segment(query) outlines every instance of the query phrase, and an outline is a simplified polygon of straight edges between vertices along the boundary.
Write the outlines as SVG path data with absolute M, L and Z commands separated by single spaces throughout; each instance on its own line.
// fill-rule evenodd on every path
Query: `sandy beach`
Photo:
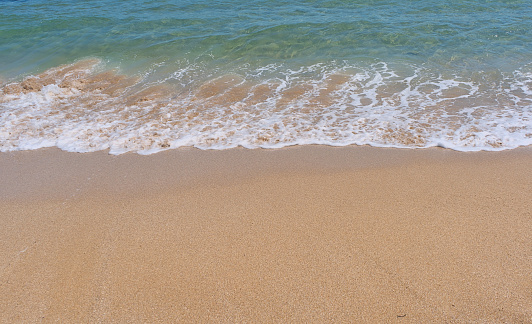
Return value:
M 236 149 L 217 151 L 178 149 L 147 156 L 132 154 L 113 156 L 105 152 L 78 154 L 49 149 L 0 154 L 0 323 L 59 322 L 63 323 L 188 322 L 268 322 L 439 323 L 532 323 L 532 151 L 531 147 L 499 152 L 464 153 L 439 148 L 418 150 L 353 147 L 302 146 L 275 150 Z

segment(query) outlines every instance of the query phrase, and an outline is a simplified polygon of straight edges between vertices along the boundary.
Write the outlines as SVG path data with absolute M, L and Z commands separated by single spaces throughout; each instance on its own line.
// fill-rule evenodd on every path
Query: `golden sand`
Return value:
M 405 150 L 352 147 L 339 148 L 306 146 L 277 150 L 252 150 L 202 151 L 190 149 L 168 151 L 149 156 L 65 153 L 54 149 L 0 154 L 0 323 L 30 322 L 333 322 L 426 323 L 431 322 L 532 323 L 532 151 L 528 148 L 502 152 L 460 153 L 442 149 Z

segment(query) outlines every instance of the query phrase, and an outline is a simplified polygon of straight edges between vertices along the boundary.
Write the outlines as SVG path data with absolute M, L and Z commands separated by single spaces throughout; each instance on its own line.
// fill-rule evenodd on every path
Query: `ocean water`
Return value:
M 18 0 L 0 0 L 0 152 L 55 146 L 67 151 L 84 152 L 107 150 L 112 154 L 131 152 L 146 154 L 184 146 L 192 146 L 203 149 L 223 149 L 241 146 L 248 148 L 275 148 L 293 145 L 318 144 L 339 146 L 352 144 L 408 148 L 444 147 L 464 151 L 511 149 L 532 144 L 532 3 L 528 0 L 294 0 L 290 1 L 268 0 L 157 0 Z

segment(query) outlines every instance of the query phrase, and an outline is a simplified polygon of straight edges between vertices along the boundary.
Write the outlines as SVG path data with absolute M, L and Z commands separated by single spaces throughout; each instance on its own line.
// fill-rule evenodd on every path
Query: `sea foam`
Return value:
M 91 59 L 51 69 L 39 75 L 3 85 L 0 94 L 0 151 L 28 150 L 54 146 L 70 152 L 88 152 L 107 150 L 112 154 L 131 152 L 149 154 L 178 147 L 191 146 L 203 149 L 225 149 L 240 146 L 247 148 L 278 148 L 293 145 L 319 144 L 341 146 L 354 144 L 404 148 L 423 148 L 439 146 L 461 151 L 504 150 L 532 144 L 532 73 L 528 65 L 510 73 L 496 72 L 480 72 L 467 77 L 456 75 L 442 75 L 421 65 L 404 64 L 391 66 L 383 61 L 361 67 L 343 62 L 332 62 L 295 67 L 272 64 L 257 68 L 245 66 L 233 71 L 207 71 L 190 63 L 165 73 L 148 72 L 139 76 L 127 76 L 112 70 L 103 70 L 100 61 Z

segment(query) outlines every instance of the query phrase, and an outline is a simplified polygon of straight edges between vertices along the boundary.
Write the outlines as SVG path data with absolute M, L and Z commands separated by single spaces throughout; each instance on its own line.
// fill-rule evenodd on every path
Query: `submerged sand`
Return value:
M 0 322 L 382 322 L 532 323 L 532 149 L 526 148 L 501 152 L 461 153 L 443 149 L 408 150 L 349 147 L 302 146 L 277 150 L 249 150 L 203 151 L 192 149 L 172 150 L 149 156 L 130 154 L 112 156 L 105 153 L 74 154 L 52 149 L 0 154 Z

